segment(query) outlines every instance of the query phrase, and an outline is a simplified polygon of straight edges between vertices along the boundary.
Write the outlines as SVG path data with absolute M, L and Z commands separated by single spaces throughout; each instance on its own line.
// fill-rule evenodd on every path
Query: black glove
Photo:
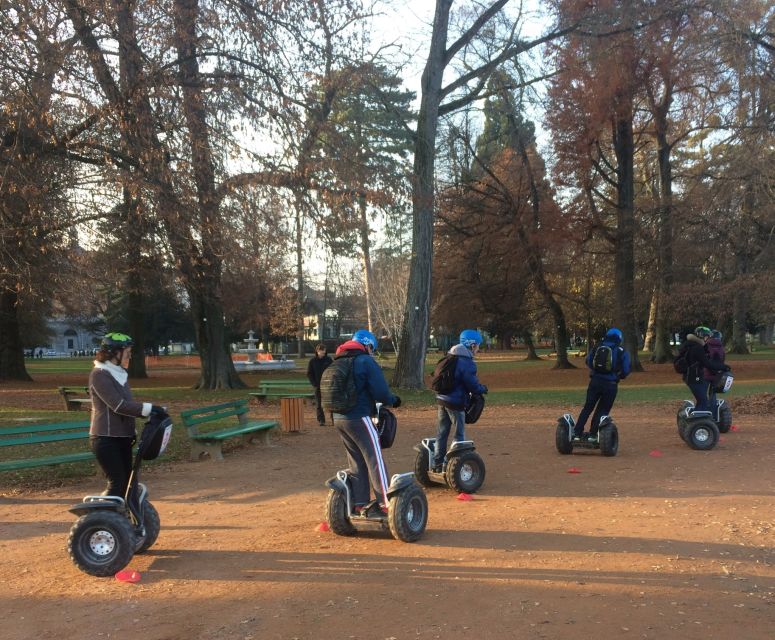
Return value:
M 483 389 L 481 392 L 482 395 L 486 395 L 488 392 L 488 388 L 486 385 L 482 385 Z
M 152 405 L 151 411 L 151 415 L 167 416 L 167 412 L 165 408 L 157 405 Z
M 731 367 L 727 365 L 725 365 L 723 371 L 725 372 L 727 372 L 731 371 Z
M 397 408 L 400 407 L 401 403 L 401 399 L 399 396 L 395 396 L 392 405 L 393 408 Z

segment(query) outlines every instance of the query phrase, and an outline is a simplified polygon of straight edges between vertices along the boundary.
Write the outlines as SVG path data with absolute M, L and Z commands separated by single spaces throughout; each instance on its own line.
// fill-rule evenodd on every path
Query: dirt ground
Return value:
M 554 448 L 554 426 L 560 407 L 492 408 L 468 432 L 488 466 L 485 484 L 472 501 L 460 501 L 452 490 L 441 487 L 427 489 L 430 513 L 426 536 L 410 545 L 376 533 L 346 538 L 318 530 L 324 514 L 325 480 L 346 462 L 334 429 L 314 426 L 314 415 L 307 409 L 308 426 L 300 433 L 277 434 L 271 447 L 252 445 L 229 452 L 224 462 L 179 463 L 150 468 L 144 477 L 163 522 L 157 545 L 130 563 L 143 576 L 137 585 L 80 574 L 65 554 L 65 540 L 74 518 L 66 507 L 103 486 L 98 476 L 47 491 L 5 491 L 0 498 L 0 606 L 3 612 L 2 638 L 9 640 L 36 638 L 261 639 L 553 638 L 622 637 L 672 639 L 772 639 L 775 626 L 774 507 L 775 466 L 771 400 L 735 409 L 734 429 L 710 452 L 691 451 L 676 435 L 674 407 L 617 409 L 621 452 L 611 459 L 589 451 L 562 457 Z M 399 435 L 386 457 L 390 474 L 412 469 L 414 444 L 433 433 L 435 411 L 398 409 Z M 276 407 L 258 409 L 268 416 Z

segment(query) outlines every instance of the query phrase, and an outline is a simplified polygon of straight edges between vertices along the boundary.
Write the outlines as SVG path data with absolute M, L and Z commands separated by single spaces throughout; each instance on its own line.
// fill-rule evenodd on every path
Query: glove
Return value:
M 167 416 L 167 412 L 165 408 L 157 405 L 152 405 L 151 411 L 151 415 Z
M 727 372 L 731 371 L 731 367 L 727 365 L 725 365 L 723 371 L 725 372 Z
M 397 408 L 400 407 L 401 403 L 401 399 L 399 396 L 395 396 L 392 405 L 393 408 Z
M 483 389 L 481 392 L 482 395 L 486 395 L 488 392 L 488 388 L 486 385 L 482 385 Z

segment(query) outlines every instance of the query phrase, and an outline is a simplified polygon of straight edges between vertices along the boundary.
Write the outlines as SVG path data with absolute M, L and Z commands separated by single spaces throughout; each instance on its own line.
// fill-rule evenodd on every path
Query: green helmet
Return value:
M 707 327 L 703 326 L 697 326 L 694 331 L 694 335 L 700 338 L 707 338 L 711 336 L 711 329 Z
M 112 332 L 105 335 L 102 339 L 100 345 L 101 350 L 110 352 L 133 346 L 133 342 L 130 336 L 125 334 Z

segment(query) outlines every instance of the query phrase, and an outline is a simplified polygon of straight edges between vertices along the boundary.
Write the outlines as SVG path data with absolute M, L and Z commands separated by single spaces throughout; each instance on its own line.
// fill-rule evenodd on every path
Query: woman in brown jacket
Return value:
M 126 369 L 129 363 L 133 342 L 129 336 L 119 333 L 108 333 L 102 340 L 89 380 L 89 390 L 92 400 L 90 435 L 91 448 L 108 481 L 107 487 L 103 494 L 124 497 L 132 467 L 132 446 L 136 439 L 135 418 L 148 416 L 152 413 L 164 413 L 164 409 L 151 404 L 133 400 Z

